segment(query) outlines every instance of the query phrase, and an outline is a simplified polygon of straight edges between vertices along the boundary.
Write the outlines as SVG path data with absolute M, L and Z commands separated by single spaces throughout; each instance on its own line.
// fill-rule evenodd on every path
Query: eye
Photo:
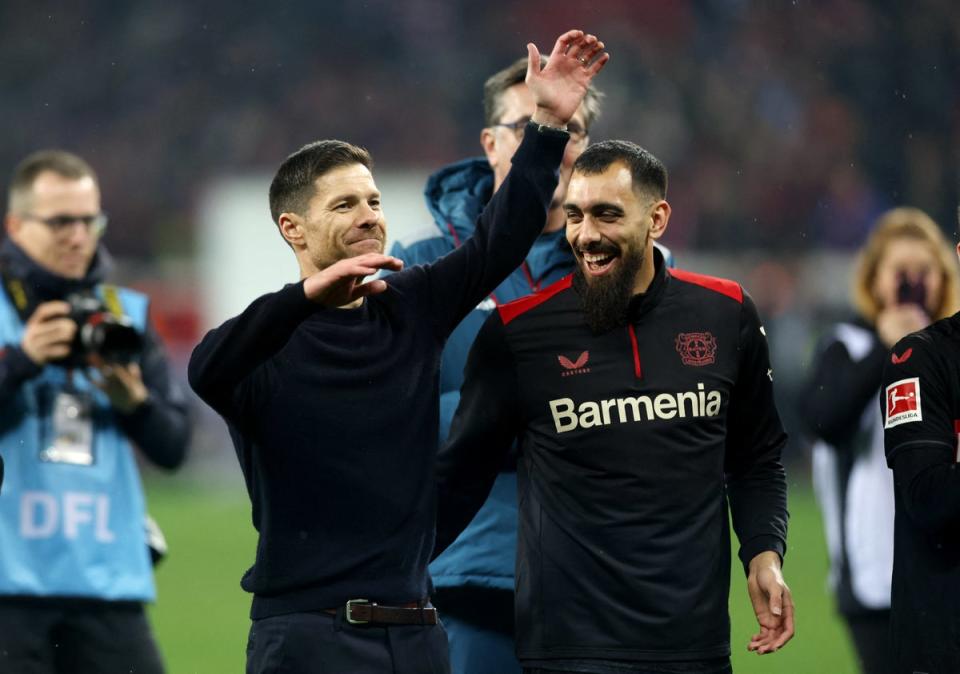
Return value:
M 378 198 L 374 198 L 376 199 L 372 199 L 369 201 L 370 207 L 377 211 L 380 207 L 380 199 Z
M 619 212 L 608 210 L 603 210 L 598 216 L 599 219 L 606 222 L 612 222 L 618 220 L 620 216 Z
M 572 211 L 566 211 L 566 217 L 568 222 L 579 223 L 582 219 L 582 214 L 578 212 Z
M 339 211 L 347 210 L 350 208 L 350 204 L 347 202 L 341 202 L 335 206 L 335 210 L 341 210 Z

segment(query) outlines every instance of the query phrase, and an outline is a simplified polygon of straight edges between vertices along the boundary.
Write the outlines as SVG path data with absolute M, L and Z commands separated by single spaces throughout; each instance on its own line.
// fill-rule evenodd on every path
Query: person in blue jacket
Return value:
M 8 237 L 0 246 L 0 448 L 6 468 L 6 483 L 0 499 L 0 672 L 35 673 L 100 672 L 161 673 L 164 667 L 143 608 L 155 595 L 143 492 L 133 450 L 135 444 L 151 462 L 175 469 L 184 459 L 190 430 L 186 399 L 171 379 L 162 346 L 148 322 L 148 298 L 139 292 L 103 283 L 110 264 L 100 239 L 106 223 L 95 173 L 84 160 L 65 151 L 37 151 L 18 164 L 11 183 L 5 224 Z M 106 333 L 104 324 L 127 339 L 103 349 L 95 340 Z
M 449 640 L 452 671 L 462 674 L 521 672 L 514 653 L 513 624 L 514 561 L 516 550 L 517 509 L 515 465 L 505 465 L 485 504 L 457 541 L 432 563 L 430 569 L 436 590 L 433 601 L 443 613 Z M 491 76 L 485 83 L 483 97 L 485 124 L 479 137 L 485 156 L 465 159 L 437 170 L 426 182 L 425 199 L 435 222 L 393 244 L 391 254 L 409 265 L 429 263 L 457 248 L 472 235 L 477 217 L 506 176 L 536 103 L 524 80 L 528 59 L 522 58 Z M 570 136 L 560 169 L 559 181 L 548 210 L 546 226 L 523 263 L 457 326 L 443 351 L 440 378 L 440 442 L 445 439 L 458 404 L 467 354 L 484 320 L 496 306 L 541 290 L 574 270 L 574 261 L 564 234 L 566 218 L 561 206 L 575 160 L 588 145 L 590 127 L 599 114 L 602 95 L 591 86 L 567 127 Z M 670 252 L 661 247 L 671 267 Z

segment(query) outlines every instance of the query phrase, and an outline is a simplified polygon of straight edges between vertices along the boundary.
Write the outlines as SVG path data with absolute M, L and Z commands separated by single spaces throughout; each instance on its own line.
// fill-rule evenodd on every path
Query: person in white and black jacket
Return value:
M 890 349 L 900 338 L 956 311 L 960 288 L 954 256 L 938 226 L 920 209 L 900 207 L 880 216 L 861 252 L 853 283 L 853 296 L 857 317 L 832 326 L 819 344 L 813 371 L 802 397 L 802 415 L 813 438 L 813 481 L 823 517 L 831 563 L 830 582 L 836 596 L 837 606 L 849 629 L 863 674 L 881 674 L 892 671 L 888 635 L 894 530 L 894 484 L 884 453 L 882 419 L 875 403 L 883 367 L 890 357 Z
M 519 521 L 516 602 L 517 652 L 526 672 L 725 673 L 730 671 L 728 499 L 760 631 L 748 644 L 763 654 L 782 647 L 793 635 L 793 604 L 780 570 L 786 543 L 786 488 L 780 453 L 786 439 L 774 404 L 767 344 L 754 304 L 737 283 L 668 268 L 653 243 L 667 227 L 666 170 L 648 151 L 625 141 L 606 141 L 590 147 L 577 159 L 564 203 L 569 241 L 577 262 L 574 273 L 539 293 L 499 307 L 483 325 L 468 359 L 461 401 L 438 464 L 438 553 L 458 534 L 482 502 L 515 438 L 518 442 Z

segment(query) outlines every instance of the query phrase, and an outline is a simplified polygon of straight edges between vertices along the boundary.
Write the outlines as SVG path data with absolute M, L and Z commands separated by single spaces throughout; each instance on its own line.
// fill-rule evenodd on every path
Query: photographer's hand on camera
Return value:
M 893 347 L 901 339 L 911 333 L 922 329 L 931 323 L 931 319 L 924 310 L 917 304 L 911 303 L 907 304 L 895 304 L 886 307 L 879 312 L 876 319 L 877 332 L 881 340 L 888 349 Z
M 69 318 L 70 305 L 63 301 L 50 301 L 39 304 L 26 323 L 21 343 L 21 348 L 26 356 L 35 364 L 41 367 L 52 361 L 64 358 L 70 353 L 71 344 L 77 332 L 77 324 Z
M 106 394 L 113 408 L 124 414 L 131 414 L 141 405 L 146 402 L 148 395 L 148 390 L 143 382 L 142 375 L 139 365 L 135 363 L 125 364 L 106 363 L 103 359 L 95 354 L 91 354 L 88 358 L 90 364 L 99 375 L 100 379 L 94 381 L 95 385 Z

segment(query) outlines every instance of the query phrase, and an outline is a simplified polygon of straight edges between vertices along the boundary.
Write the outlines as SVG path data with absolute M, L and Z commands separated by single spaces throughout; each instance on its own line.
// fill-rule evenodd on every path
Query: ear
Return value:
M 480 136 L 480 142 L 486 157 L 492 169 L 495 169 L 496 156 L 495 152 L 496 148 L 496 138 L 493 129 L 487 127 L 482 130 Z
M 281 234 L 288 243 L 296 249 L 305 245 L 303 230 L 303 218 L 295 213 L 289 213 L 285 212 L 280 214 L 278 221 L 278 226 Z
M 4 228 L 9 237 L 15 241 L 22 225 L 22 219 L 12 213 L 7 213 L 4 220 Z
M 667 228 L 672 209 L 667 201 L 660 199 L 654 206 L 651 214 L 652 222 L 650 230 L 650 235 L 654 240 L 658 239 L 663 235 Z
M 960 243 L 958 243 L 956 249 L 958 257 L 960 257 Z

